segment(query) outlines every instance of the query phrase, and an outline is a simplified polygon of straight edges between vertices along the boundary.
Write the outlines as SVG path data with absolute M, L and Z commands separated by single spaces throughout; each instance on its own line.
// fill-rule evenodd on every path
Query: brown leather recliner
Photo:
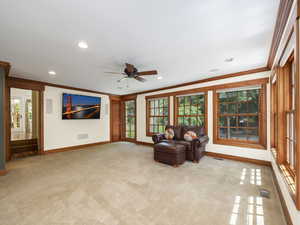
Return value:
M 157 134 L 152 136 L 152 139 L 155 145 L 156 144 L 162 142 L 166 142 L 185 146 L 186 154 L 186 159 L 191 161 L 198 162 L 199 162 L 200 158 L 204 156 L 205 152 L 205 147 L 209 140 L 208 136 L 204 134 L 204 129 L 203 127 L 195 126 L 171 126 L 169 125 L 165 127 L 167 128 L 172 128 L 174 131 L 174 138 L 171 140 L 166 139 L 164 134 Z M 184 134 L 188 131 L 193 131 L 197 134 L 197 138 L 192 141 L 185 141 L 184 138 Z

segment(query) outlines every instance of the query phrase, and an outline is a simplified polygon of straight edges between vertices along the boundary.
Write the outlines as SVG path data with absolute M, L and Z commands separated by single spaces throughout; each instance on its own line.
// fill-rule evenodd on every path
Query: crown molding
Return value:
M 112 96 L 119 96 L 114 94 L 103 92 L 95 91 L 93 90 L 80 88 L 69 86 L 57 84 L 46 82 L 39 81 L 27 79 L 14 77 L 9 76 L 7 79 L 9 86 L 13 86 L 16 84 L 27 84 L 31 86 L 43 87 L 48 86 L 65 89 L 74 90 L 79 91 L 92 93 L 105 95 Z
M 1 61 L 0 61 L 0 68 L 4 68 L 5 72 L 5 76 L 8 77 L 11 67 L 11 64 L 9 62 Z
M 286 27 L 287 23 L 292 7 L 294 1 L 292 0 L 281 0 L 279 5 L 275 27 L 273 35 L 272 42 L 270 50 L 267 64 L 269 68 L 272 68 L 275 58 L 276 54 L 280 44 L 284 31 L 285 27 Z
M 268 67 L 262 67 L 260 68 L 259 68 L 243 71 L 218 76 L 204 79 L 194 81 L 180 84 L 161 88 L 153 89 L 145 91 L 138 92 L 125 95 L 122 95 L 122 98 L 126 99 L 127 97 L 129 98 L 131 97 L 132 98 L 137 95 L 143 94 L 160 91 L 170 89 L 187 86 L 197 84 L 213 81 L 220 80 L 224 79 L 229 78 L 247 75 L 255 73 L 263 72 L 268 71 L 271 69 Z

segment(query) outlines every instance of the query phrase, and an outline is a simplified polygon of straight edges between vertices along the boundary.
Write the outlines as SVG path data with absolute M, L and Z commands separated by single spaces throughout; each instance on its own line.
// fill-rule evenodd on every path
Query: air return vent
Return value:
M 87 137 L 89 137 L 87 133 L 83 133 L 85 134 L 78 134 L 77 137 L 78 140 L 87 139 L 89 138 Z
M 268 198 L 270 198 L 270 191 L 266 189 L 260 189 L 259 192 L 261 197 Z

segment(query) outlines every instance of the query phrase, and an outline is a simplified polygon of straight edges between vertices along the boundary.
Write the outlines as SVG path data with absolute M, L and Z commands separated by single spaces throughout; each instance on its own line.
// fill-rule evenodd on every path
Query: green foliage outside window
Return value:
M 205 97 L 204 93 L 199 95 L 187 96 L 183 96 L 177 97 L 177 124 L 180 125 L 201 126 L 205 125 Z
M 136 107 L 135 100 L 125 101 L 125 123 L 125 137 L 128 138 L 132 139 L 135 138 L 136 134 L 136 126 Z
M 163 133 L 165 129 L 165 126 L 168 125 L 169 121 L 169 99 L 167 98 L 158 98 L 156 99 L 150 99 L 148 100 L 149 110 L 149 129 L 150 133 Z

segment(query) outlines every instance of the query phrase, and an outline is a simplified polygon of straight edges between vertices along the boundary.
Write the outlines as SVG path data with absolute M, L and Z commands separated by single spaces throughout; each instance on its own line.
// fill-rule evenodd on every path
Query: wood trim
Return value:
M 120 123 L 119 130 L 119 139 L 115 141 L 120 141 L 122 138 L 122 130 L 123 132 L 122 124 L 123 126 L 122 109 L 121 98 L 118 96 L 109 96 L 110 102 L 110 141 L 112 142 L 116 142 L 114 141 L 113 140 L 114 131 L 113 126 L 113 106 L 112 108 L 113 102 L 118 102 L 119 106 L 121 110 L 120 114 L 118 119 Z
M 284 198 L 280 187 L 276 176 L 274 171 L 273 167 L 271 167 L 272 169 L 272 173 L 273 181 L 279 196 L 280 201 L 283 211 L 287 224 L 288 225 L 293 225 L 290 214 L 288 210 L 288 208 L 286 202 Z
M 112 113 L 112 99 L 110 96 L 109 101 L 109 107 L 110 105 L 109 110 L 110 124 L 110 142 L 112 142 L 113 131 L 113 127 L 112 118 L 113 120 Z
M 180 84 L 176 85 L 169 86 L 161 88 L 153 89 L 145 91 L 129 94 L 132 95 L 138 95 L 143 94 L 160 91 L 169 89 L 187 86 L 197 84 L 213 81 L 220 80 L 228 78 L 236 77 L 240 76 L 249 75 L 254 73 L 258 73 L 268 71 L 270 70 L 269 67 L 260 67 L 262 68 L 258 68 L 244 71 L 233 73 L 217 76 L 210 78 L 203 79 L 185 83 Z M 128 95 L 123 95 L 124 97 Z
M 104 142 L 99 142 L 88 144 L 79 145 L 66 147 L 54 149 L 44 151 L 43 154 L 49 154 L 63 152 L 77 150 L 85 150 L 83 149 L 89 147 L 93 146 L 107 144 L 112 142 L 109 141 L 102 141 Z
M 44 91 L 45 89 L 45 85 L 40 82 L 39 82 L 23 79 L 11 77 L 8 77 L 6 81 L 9 88 L 16 88 L 32 90 L 39 91 Z
M 279 47 L 280 42 L 282 38 L 284 31 L 286 25 L 292 8 L 293 2 L 293 0 L 281 0 L 280 3 L 277 15 L 276 23 L 275 28 L 273 35 L 272 42 L 270 50 L 267 64 L 270 69 L 273 65 L 276 54 Z
M 229 78 L 240 76 L 248 75 L 250 74 L 268 71 L 270 69 L 267 67 L 261 67 L 263 68 L 259 68 L 233 73 L 222 75 L 215 77 L 204 79 L 186 83 L 179 84 L 177 85 L 169 86 L 162 88 L 149 90 L 141 92 L 134 93 L 126 95 L 117 95 L 109 93 L 96 91 L 92 90 L 63 85 L 46 82 L 39 81 L 21 78 L 13 77 L 8 77 L 9 81 L 15 83 L 15 85 L 18 84 L 25 84 L 23 83 L 30 84 L 27 86 L 32 86 L 32 88 L 39 88 L 47 86 L 50 86 L 60 88 L 73 90 L 86 92 L 111 96 L 117 99 L 122 99 L 123 100 L 136 98 L 138 94 L 142 94 L 174 88 L 187 86 L 195 84 L 203 83 L 211 81 L 219 80 Z M 30 88 L 25 88 L 28 89 Z
M 142 145 L 149 146 L 153 147 L 154 145 L 154 143 L 150 143 L 146 142 L 136 141 L 135 143 L 138 145 Z
M 285 84 L 286 72 L 286 68 L 278 67 L 277 70 L 277 114 L 278 128 L 282 128 L 286 127 L 285 107 Z M 277 163 L 280 164 L 284 163 L 285 155 L 284 156 L 285 148 L 285 144 L 286 130 L 284 129 L 278 129 L 277 132 L 277 139 L 278 137 L 277 144 Z
M 7 174 L 9 172 L 6 170 L 0 170 L 0 176 L 3 176 Z
M 136 139 L 135 139 L 126 138 L 122 139 L 122 141 L 129 142 L 136 143 Z
M 261 147 L 262 147 L 265 149 L 267 149 L 267 117 L 268 119 L 267 110 L 267 87 L 265 83 L 264 85 L 263 83 L 261 91 L 264 93 L 261 96 L 262 106 L 261 117 L 261 121 L 259 121 L 260 125 L 261 125 L 261 129 L 259 129 L 260 143 Z
M 255 164 L 259 165 L 266 166 L 270 167 L 271 166 L 271 162 L 263 160 L 252 159 L 243 157 L 230 155 L 218 153 L 212 152 L 205 152 L 206 155 L 211 157 L 220 158 L 231 160 L 238 161 L 242 162 Z
M 215 144 L 224 145 L 240 147 L 245 148 L 251 148 L 263 150 L 267 150 L 267 148 L 261 144 L 252 143 L 242 142 L 231 140 L 225 141 L 221 140 L 217 140 L 213 142 Z
M 0 61 L 0 67 L 4 68 L 5 72 L 5 76 L 8 77 L 11 67 L 11 64 L 8 62 Z
M 43 154 L 44 150 L 44 91 L 40 91 L 39 94 L 39 131 L 40 137 L 38 138 L 39 144 L 39 150 L 38 148 L 39 154 Z
M 271 122 L 271 147 L 275 149 L 277 148 L 277 126 L 278 122 L 277 118 L 278 114 L 277 105 L 278 100 L 277 91 L 277 79 L 276 82 L 270 85 L 270 98 Z M 275 158 L 277 158 L 277 151 L 276 154 Z M 274 151 L 271 152 L 274 153 Z
M 284 46 L 280 57 L 279 58 L 278 63 L 279 65 L 283 65 L 283 61 L 281 60 L 283 60 L 283 56 L 284 56 L 289 43 L 292 37 L 294 32 L 294 28 L 293 27 L 289 34 L 287 38 L 286 42 Z M 285 61 L 284 65 L 286 63 Z M 289 60 L 288 58 L 287 61 Z
M 171 92 L 160 94 L 145 96 L 146 99 L 156 98 L 172 96 L 177 95 L 193 94 L 198 92 L 202 92 L 213 91 L 219 89 L 223 89 L 239 87 L 255 85 L 261 84 L 265 84 L 269 82 L 269 78 L 267 77 L 268 78 L 263 78 L 251 80 L 235 82 L 231 83 L 216 85 L 209 86 L 200 88 L 188 89 L 187 90 Z
M 294 31 L 295 29 L 296 35 L 296 46 L 294 54 L 294 59 L 296 67 L 295 70 L 295 103 L 295 132 L 296 140 L 297 140 L 295 145 L 296 157 L 295 169 L 296 173 L 296 206 L 299 211 L 300 209 L 300 142 L 299 144 L 300 136 L 300 53 L 299 49 L 300 47 L 299 43 L 300 39 L 300 33 L 299 28 L 300 24 L 299 19 L 299 17 L 296 21 Z M 298 2 L 298 9 L 300 9 L 299 0 Z
M 26 84 L 26 89 L 36 90 L 36 89 L 40 90 L 41 88 L 43 89 L 46 87 L 44 86 L 49 86 L 59 88 L 73 90 L 91 93 L 106 95 L 118 98 L 120 98 L 120 96 L 111 94 L 109 93 L 102 92 L 86 89 L 63 85 L 46 82 L 39 81 L 21 78 L 13 77 L 8 77 L 8 85 L 13 85 L 14 87 L 18 87 L 18 85 L 23 85 L 23 88 Z
M 134 99 L 136 98 L 138 94 L 142 94 L 174 88 L 187 86 L 195 84 L 203 83 L 211 81 L 219 80 L 234 77 L 247 75 L 255 73 L 264 72 L 269 70 L 269 68 L 267 67 L 261 67 L 263 68 L 259 68 L 233 73 L 222 75 L 215 77 L 189 82 L 162 88 L 149 90 L 141 92 L 134 93 L 126 95 L 117 95 L 109 93 L 96 91 L 87 89 L 80 88 L 69 86 L 51 83 L 21 78 L 13 77 L 12 76 L 8 77 L 9 82 L 7 83 L 14 83 L 15 88 L 17 84 L 28 84 L 28 88 L 26 88 L 27 90 L 31 86 L 32 91 L 34 87 L 39 89 L 46 86 L 50 86 L 60 88 L 73 90 L 92 93 L 99 94 L 107 95 L 116 98 L 124 100 Z
M 121 96 L 115 95 L 111 95 L 109 96 L 111 100 L 117 101 L 121 101 Z
M 131 94 L 127 95 L 122 95 L 121 98 L 122 101 L 135 100 L 137 99 L 137 95 L 135 94 Z

